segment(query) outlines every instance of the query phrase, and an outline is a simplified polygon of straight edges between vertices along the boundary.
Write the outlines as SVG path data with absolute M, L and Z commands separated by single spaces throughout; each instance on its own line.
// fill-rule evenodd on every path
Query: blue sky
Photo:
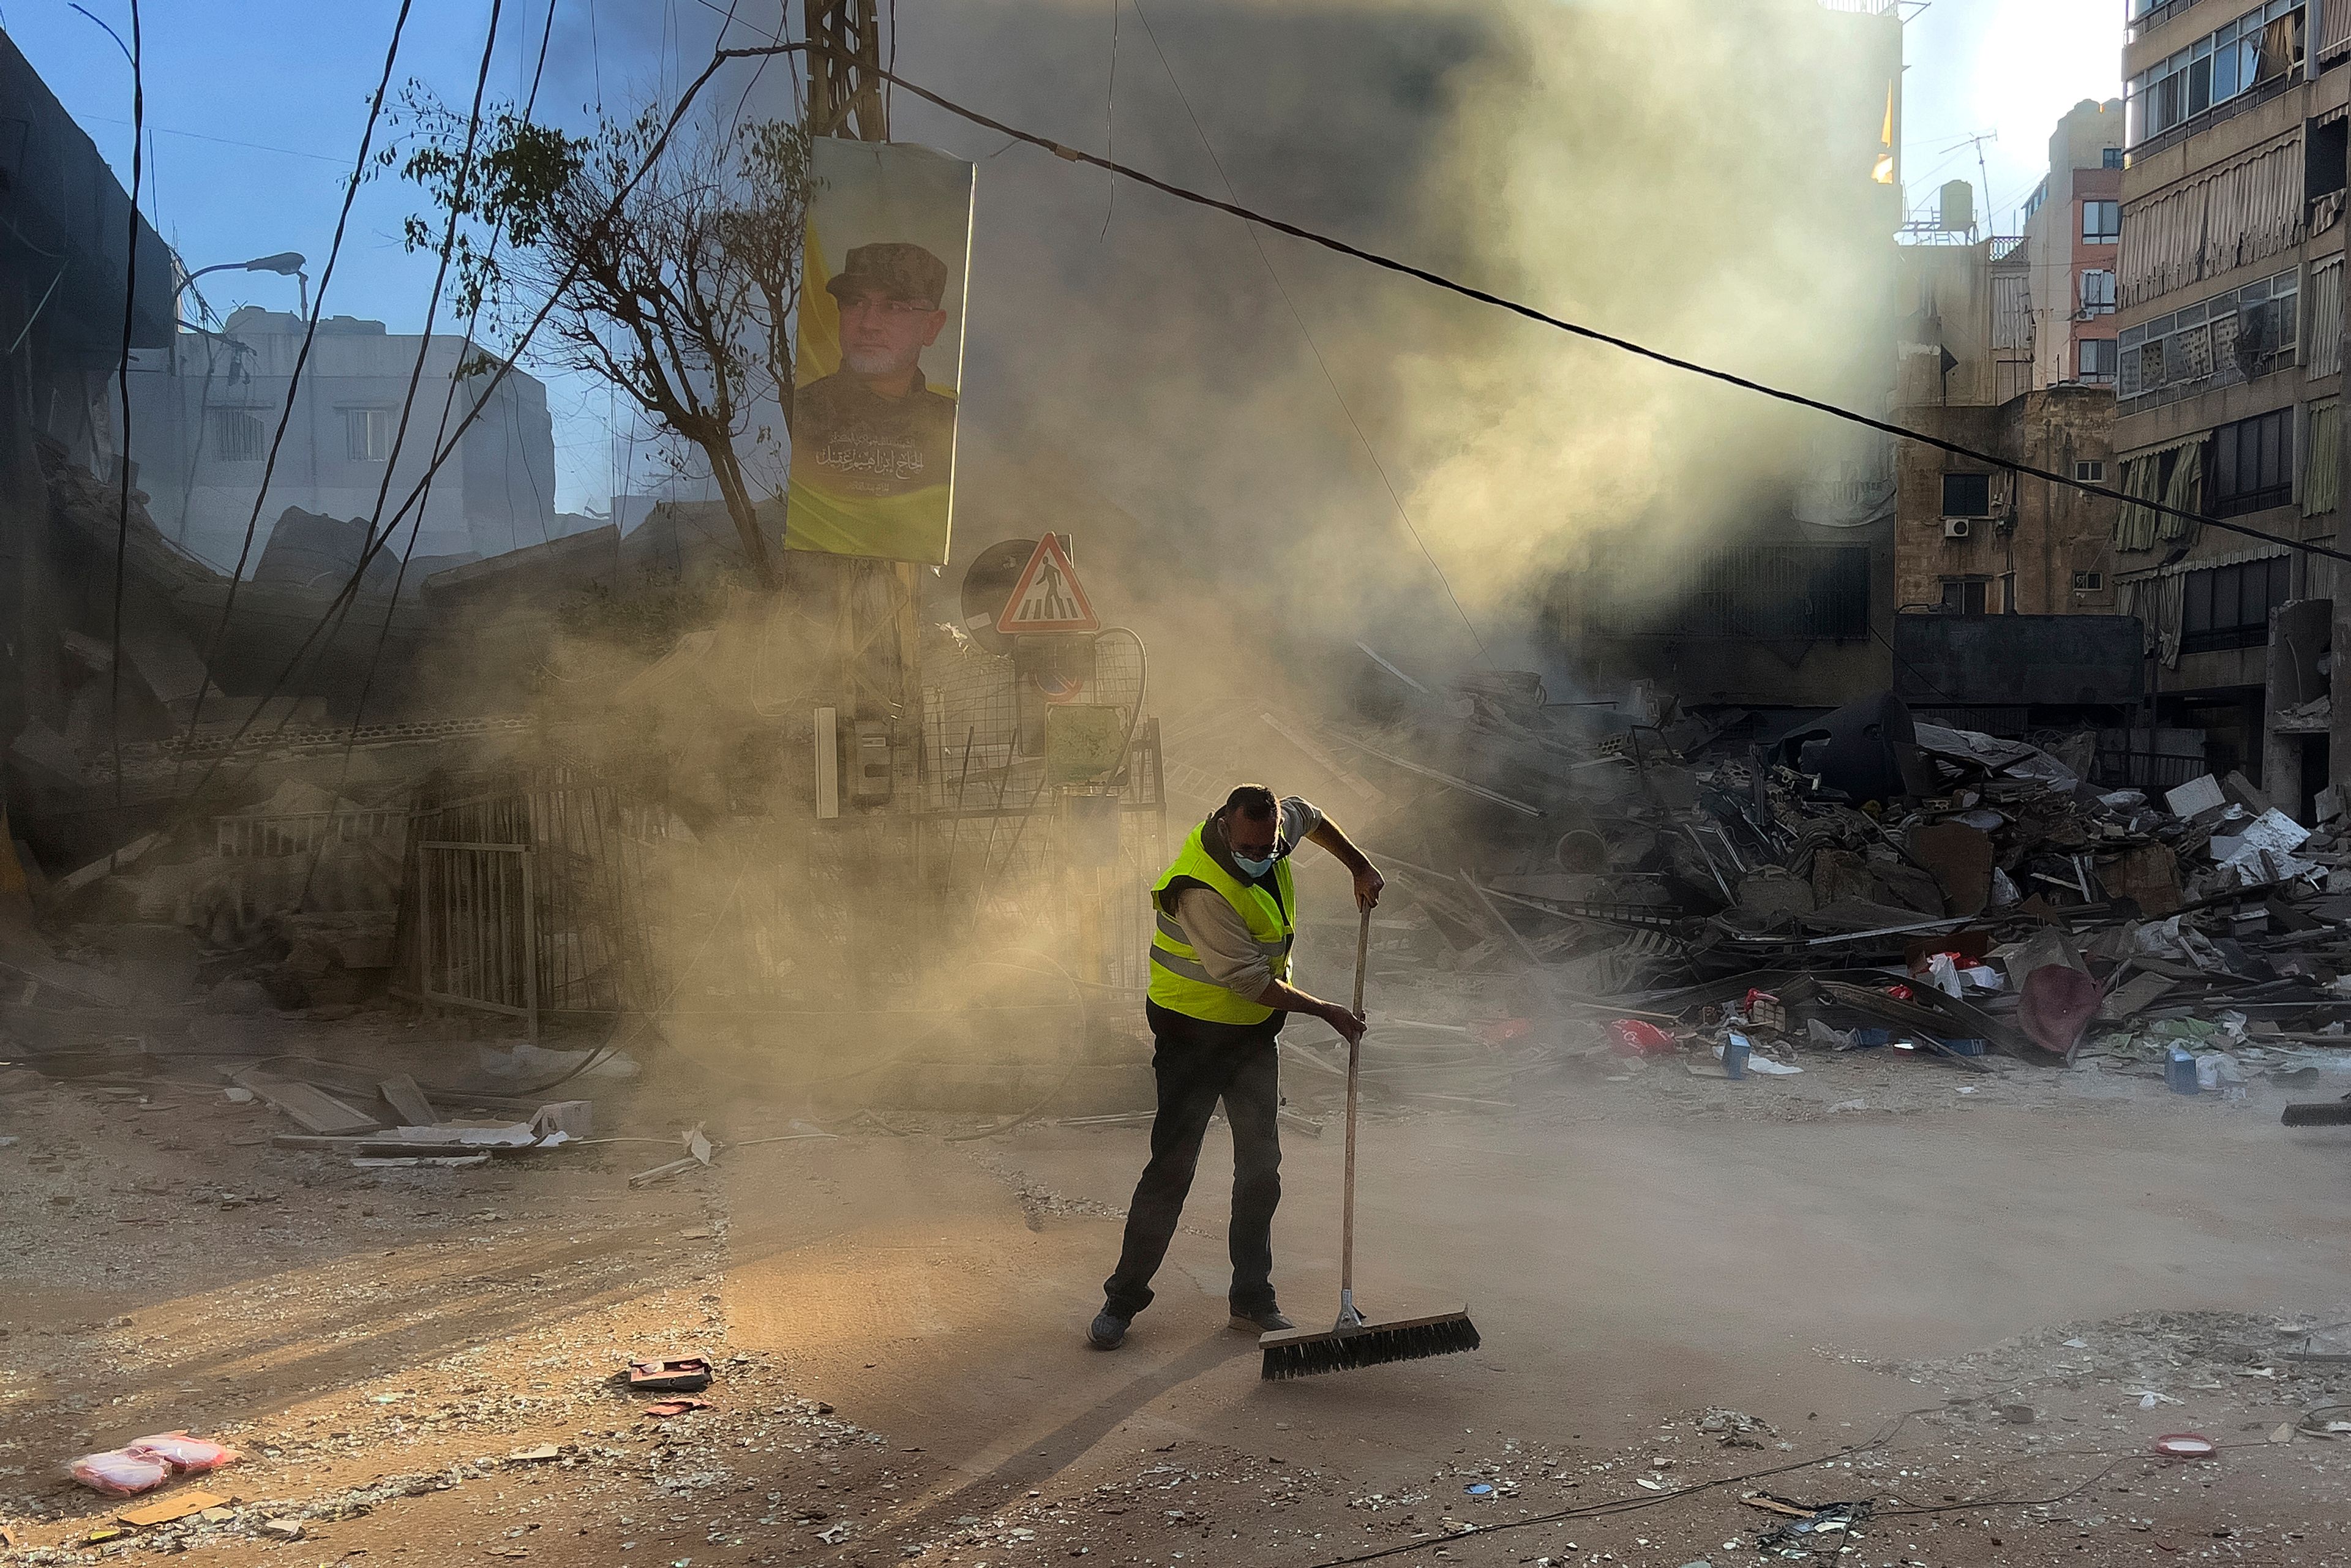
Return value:
M 328 250 L 337 207 L 398 0 L 143 0 L 147 111 L 154 152 L 144 205 L 191 267 L 293 248 L 309 256 L 314 283 Z M 1976 152 L 1958 139 L 1983 131 L 1994 227 L 2012 233 L 2015 211 L 2042 174 L 2050 129 L 2076 100 L 2117 93 L 2123 0 L 1934 0 L 1908 24 L 1905 172 L 1914 208 L 1945 178 L 1978 179 Z M 676 89 L 679 59 L 705 60 L 719 19 L 704 0 L 553 0 L 558 11 L 541 108 L 577 124 L 598 94 L 615 103 Z M 106 33 L 62 0 L 0 0 L 0 23 L 125 179 L 129 176 L 131 77 L 128 63 Z M 329 296 L 329 308 L 384 319 L 396 332 L 422 326 L 432 261 L 403 251 L 399 225 L 418 206 L 411 187 L 381 178 L 361 192 Z M 487 21 L 486 0 L 414 0 L 395 81 L 419 77 L 459 102 L 468 94 Z M 549 386 L 557 423 L 559 505 L 602 510 L 615 475 L 605 393 L 559 380 Z M 525 92 L 549 0 L 507 0 L 490 90 L 514 99 Z M 293 280 L 230 272 L 204 280 L 208 299 L 223 313 L 245 302 L 293 309 Z M 128 37 L 128 0 L 83 0 L 86 6 Z M 740 16 L 772 30 L 785 0 L 740 0 Z M 922 25 L 923 0 L 901 0 L 909 32 Z

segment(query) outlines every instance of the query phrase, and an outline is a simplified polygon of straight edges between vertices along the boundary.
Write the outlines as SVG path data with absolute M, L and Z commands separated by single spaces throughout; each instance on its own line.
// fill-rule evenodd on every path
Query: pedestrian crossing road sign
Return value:
M 998 632 L 1005 634 L 1098 632 L 1102 626 L 1069 559 L 1054 535 L 1049 531 L 1040 538 L 996 624 Z

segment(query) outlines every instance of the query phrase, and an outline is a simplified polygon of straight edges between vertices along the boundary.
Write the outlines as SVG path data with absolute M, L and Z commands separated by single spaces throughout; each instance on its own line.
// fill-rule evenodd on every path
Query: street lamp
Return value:
M 219 270 L 242 269 L 250 272 L 269 272 L 297 277 L 301 292 L 301 309 L 304 316 L 308 315 L 306 257 L 299 253 L 288 251 L 239 262 L 214 264 L 186 274 L 174 289 L 174 319 L 177 319 L 179 294 L 197 277 Z

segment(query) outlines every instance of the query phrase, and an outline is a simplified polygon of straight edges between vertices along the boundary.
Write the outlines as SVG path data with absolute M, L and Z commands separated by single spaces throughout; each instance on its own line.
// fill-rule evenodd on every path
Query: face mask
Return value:
M 1273 856 L 1253 861 L 1236 854 L 1233 858 L 1235 866 L 1245 875 L 1251 878 L 1260 878 L 1269 873 L 1275 863 Z

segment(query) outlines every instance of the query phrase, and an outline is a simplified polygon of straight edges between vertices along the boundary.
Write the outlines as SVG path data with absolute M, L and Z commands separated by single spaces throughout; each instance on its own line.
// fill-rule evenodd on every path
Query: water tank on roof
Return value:
M 1975 226 L 1973 187 L 1963 180 L 1955 180 L 1943 184 L 1940 194 L 1940 225 L 1943 233 L 1970 232 Z

